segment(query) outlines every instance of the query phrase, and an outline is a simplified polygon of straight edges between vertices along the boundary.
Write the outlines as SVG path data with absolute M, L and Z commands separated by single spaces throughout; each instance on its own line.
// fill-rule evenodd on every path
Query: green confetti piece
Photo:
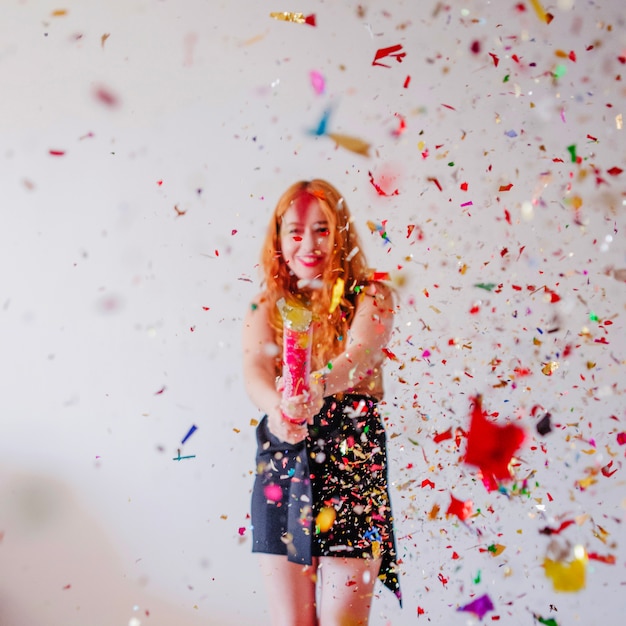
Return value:
M 510 75 L 507 74 L 507 76 L 506 74 L 503 80 L 503 83 L 507 83 L 509 81 Z
M 571 162 L 575 163 L 577 159 L 576 150 L 576 145 L 574 144 L 569 146 L 568 145 L 567 149 L 570 153 L 571 157 Z
M 590 321 L 598 322 L 599 320 L 598 316 L 593 312 L 591 312 L 589 317 Z
M 448 165 L 449 166 L 451 167 L 455 165 L 455 163 L 453 162 L 449 162 Z
M 473 286 L 489 291 L 493 290 L 497 285 L 493 283 L 478 283 Z
M 473 581 L 475 584 L 479 584 L 481 581 L 481 572 L 482 571 L 478 570 L 477 574 L 473 580 Z
M 408 439 L 413 445 L 417 446 L 421 445 L 416 441 L 415 441 L 410 438 L 408 438 Z
M 332 362 L 328 362 L 326 366 L 328 370 L 332 370 L 333 368 Z
M 549 618 L 545 619 L 540 617 L 538 617 L 538 622 L 545 625 L 546 626 L 558 626 L 557 622 L 553 618 Z
M 497 546 L 494 544 L 491 545 L 487 547 L 488 551 L 492 553 L 496 553 L 497 551 Z
M 557 65 L 553 73 L 554 78 L 562 78 L 566 73 L 567 69 L 565 65 L 561 64 Z

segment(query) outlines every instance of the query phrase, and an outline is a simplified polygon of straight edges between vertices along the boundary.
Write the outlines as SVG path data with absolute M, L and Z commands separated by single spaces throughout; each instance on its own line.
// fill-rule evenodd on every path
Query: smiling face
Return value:
M 332 243 L 330 233 L 330 225 L 317 197 L 304 192 L 294 200 L 283 215 L 280 227 L 280 243 L 283 260 L 299 280 L 311 280 L 320 278 L 329 261 L 332 248 Z

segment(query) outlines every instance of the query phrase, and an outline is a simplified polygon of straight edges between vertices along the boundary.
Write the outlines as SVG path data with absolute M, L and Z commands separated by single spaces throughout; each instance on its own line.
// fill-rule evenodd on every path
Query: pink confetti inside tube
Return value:
M 284 386 L 283 391 L 283 398 L 287 399 L 305 393 L 309 388 L 309 383 L 311 356 L 312 332 L 311 322 L 312 318 L 311 311 L 302 307 L 287 304 L 282 297 L 277 303 L 283 320 L 283 353 L 282 362 L 283 368 L 282 373 Z

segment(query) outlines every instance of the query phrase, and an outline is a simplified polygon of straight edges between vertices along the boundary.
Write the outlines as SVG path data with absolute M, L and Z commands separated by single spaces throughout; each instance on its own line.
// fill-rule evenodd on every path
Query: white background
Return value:
M 0 35 L 0 625 L 5 626 L 268 624 L 267 608 L 250 542 L 248 507 L 254 469 L 254 408 L 245 396 L 240 367 L 242 316 L 259 287 L 257 262 L 267 221 L 280 192 L 297 179 L 323 177 L 338 186 L 352 209 L 372 267 L 392 273 L 400 302 L 383 407 L 390 439 L 392 493 L 402 570 L 404 609 L 381 587 L 372 609 L 372 624 L 476 623 L 475 615 L 456 610 L 486 592 L 495 604 L 484 623 L 533 624 L 533 615 L 565 624 L 619 624 L 625 610 L 624 449 L 616 439 L 625 426 L 626 305 L 624 228 L 625 170 L 626 33 L 623 1 L 557 2 L 547 7 L 555 19 L 546 25 L 529 2 L 298 2 L 190 0 L 1 1 Z M 482 393 L 486 410 L 524 427 L 529 435 L 504 493 L 489 493 L 463 459 L 464 439 L 433 442 L 435 434 L 468 426 L 470 397 Z M 589 560 L 586 588 L 578 593 L 556 593 L 542 567 L 550 539 L 539 530 L 576 520 L 554 539 L 616 560 L 615 565 Z M 361 138 L 371 145 L 368 158 L 311 133 L 330 107 L 329 131 Z M 472 501 L 475 515 L 463 523 L 445 515 L 451 496 Z M 317 26 L 272 20 L 272 10 L 316 14 Z M 405 56 L 384 58 L 387 67 L 372 65 L 378 49 L 397 45 Z M 542 438 L 534 427 L 546 410 L 552 414 L 553 431 Z M 310 71 L 324 75 L 325 93 L 314 91 Z M 486 549 L 497 542 L 506 549 L 495 557 Z M 377 195 L 368 173 L 389 195 Z M 368 222 L 386 228 L 388 242 Z M 198 430 L 180 446 L 192 424 Z

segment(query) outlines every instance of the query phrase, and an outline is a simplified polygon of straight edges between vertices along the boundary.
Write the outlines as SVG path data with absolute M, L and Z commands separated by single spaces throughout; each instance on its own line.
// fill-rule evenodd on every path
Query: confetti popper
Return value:
M 303 307 L 287 303 L 283 297 L 276 303 L 283 319 L 283 343 L 282 374 L 284 386 L 283 391 L 283 398 L 288 399 L 308 391 L 310 371 L 312 338 L 312 315 L 311 311 Z

